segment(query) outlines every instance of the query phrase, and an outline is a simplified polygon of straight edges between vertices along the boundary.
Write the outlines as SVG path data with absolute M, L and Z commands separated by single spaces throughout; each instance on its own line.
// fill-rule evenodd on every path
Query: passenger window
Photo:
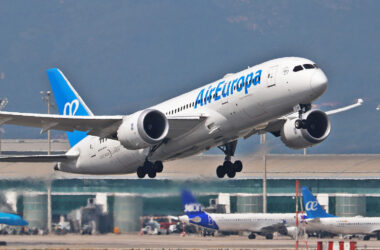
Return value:
M 296 66 L 295 66 L 293 70 L 295 72 L 297 72 L 303 70 L 303 67 L 300 65 Z
M 305 64 L 303 65 L 305 69 L 312 69 L 315 67 L 311 64 Z

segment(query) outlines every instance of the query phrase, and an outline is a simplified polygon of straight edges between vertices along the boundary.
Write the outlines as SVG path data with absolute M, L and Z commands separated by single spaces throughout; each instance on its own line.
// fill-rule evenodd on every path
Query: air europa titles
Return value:
M 245 76 L 244 75 L 233 80 L 227 82 L 224 80 L 218 83 L 216 87 L 210 85 L 204 88 L 199 92 L 195 102 L 194 108 L 195 110 L 199 104 L 201 106 L 206 105 L 213 100 L 217 101 L 230 95 L 234 95 L 234 91 L 240 92 L 244 89 L 245 94 L 248 94 L 248 90 L 252 85 L 255 86 L 260 84 L 262 70 L 255 71 L 257 72 L 252 72 Z

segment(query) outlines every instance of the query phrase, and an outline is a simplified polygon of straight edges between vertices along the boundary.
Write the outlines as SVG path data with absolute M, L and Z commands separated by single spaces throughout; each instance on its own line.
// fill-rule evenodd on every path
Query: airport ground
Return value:
M 267 240 L 260 236 L 254 240 L 250 240 L 244 236 L 207 237 L 202 237 L 198 235 L 192 235 L 182 236 L 178 234 L 172 235 L 140 235 L 135 233 L 131 234 L 127 234 L 113 235 L 115 234 L 85 236 L 73 234 L 61 235 L 31 235 L 24 236 L 14 235 L 0 236 L 0 241 L 7 241 L 7 246 L 0 247 L 0 249 L 124 249 L 137 248 L 150 249 L 154 248 L 187 249 L 280 249 L 295 249 L 295 241 L 282 236 L 277 239 L 271 240 Z M 369 241 L 353 240 L 357 242 L 357 249 L 380 249 L 380 241 L 372 239 Z M 309 249 L 317 249 L 317 240 L 311 237 L 308 241 Z M 306 249 L 304 241 L 300 241 L 300 249 Z M 339 238 L 334 238 L 333 241 L 339 241 Z M 323 239 L 323 241 L 328 241 L 332 239 Z

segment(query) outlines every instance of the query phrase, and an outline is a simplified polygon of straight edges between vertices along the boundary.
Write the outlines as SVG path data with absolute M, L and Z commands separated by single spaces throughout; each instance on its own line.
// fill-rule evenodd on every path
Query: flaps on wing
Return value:
M 167 138 L 172 139 L 180 136 L 185 134 L 189 132 L 193 129 L 199 124 L 203 122 L 207 117 L 205 116 L 169 116 L 167 117 L 169 124 L 169 131 L 167 137 Z
M 14 156 L 4 156 L 0 157 L 0 162 L 61 162 L 75 159 L 79 156 L 77 155 L 71 155 L 61 154 L 59 155 L 26 155 L 18 156 L 20 155 Z
M 103 137 L 109 137 L 115 132 L 122 122 L 123 116 L 71 116 L 59 115 L 37 114 L 29 113 L 7 112 L 0 112 L 0 125 L 4 124 L 8 124 L 26 126 L 41 128 L 41 134 L 51 129 L 57 130 L 68 131 L 74 131 L 74 130 L 86 132 L 88 131 L 88 134 Z

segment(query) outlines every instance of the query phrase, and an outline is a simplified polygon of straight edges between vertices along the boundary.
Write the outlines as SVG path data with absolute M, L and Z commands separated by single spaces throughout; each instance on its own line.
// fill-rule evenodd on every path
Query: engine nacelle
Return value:
M 287 235 L 291 237 L 292 239 L 296 239 L 297 235 L 297 231 L 298 232 L 298 236 L 303 236 L 304 234 L 304 230 L 301 228 L 300 227 L 298 231 L 297 228 L 298 227 L 293 226 L 291 227 L 287 227 L 286 229 L 287 233 L 282 235 Z
M 150 109 L 146 109 L 125 117 L 117 132 L 117 138 L 125 148 L 133 150 L 145 148 L 159 143 L 167 136 L 169 128 L 169 124 L 167 119 L 165 115 L 161 112 L 157 110 Z
M 317 110 L 311 110 L 302 115 L 306 122 L 306 128 L 296 129 L 295 123 L 297 119 L 287 120 L 283 126 L 281 133 L 281 139 L 284 144 L 288 147 L 295 149 L 300 149 L 312 146 L 317 144 L 325 140 L 328 136 L 330 132 L 331 127 L 330 122 L 327 115 L 323 111 Z

